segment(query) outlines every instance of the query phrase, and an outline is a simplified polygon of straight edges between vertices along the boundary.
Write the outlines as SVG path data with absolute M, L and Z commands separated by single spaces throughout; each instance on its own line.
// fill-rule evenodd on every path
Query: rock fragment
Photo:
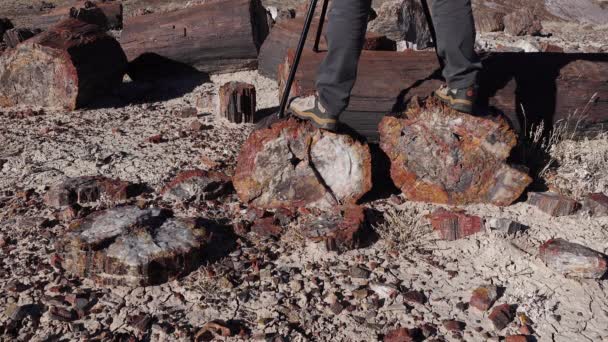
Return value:
M 490 309 L 494 303 L 498 298 L 498 288 L 493 285 L 488 285 L 479 287 L 473 291 L 472 295 L 469 302 L 469 305 L 481 311 L 486 311 Z
M 488 11 L 477 12 L 475 16 L 475 21 L 476 31 L 481 33 L 486 32 L 499 32 L 505 29 L 504 19 L 506 14 L 502 12 L 498 12 L 490 10 L 486 10 Z
M 353 204 L 371 189 L 371 156 L 368 146 L 356 141 L 347 135 L 336 134 L 314 128 L 311 124 L 301 122 L 295 119 L 289 119 L 275 123 L 270 128 L 254 131 L 245 143 L 239 157 L 233 180 L 234 186 L 242 202 L 259 208 L 278 208 L 313 207 L 329 209 L 340 204 Z
M 524 231 L 527 227 L 521 223 L 513 221 L 508 219 L 500 218 L 490 218 L 485 221 L 485 225 L 489 228 L 509 235 L 514 235 L 520 231 Z
M 72 224 L 73 229 L 55 244 L 63 268 L 73 275 L 91 278 L 100 284 L 111 285 L 144 286 L 162 283 L 191 271 L 203 261 L 203 250 L 209 241 L 209 235 L 204 227 L 191 220 L 170 217 L 171 213 L 158 209 L 141 209 L 131 206 L 125 206 L 98 212 Z
M 492 311 L 488 317 L 493 324 L 496 330 L 500 331 L 507 327 L 514 318 L 510 305 L 506 304 L 501 304 L 503 305 L 496 306 Z
M 228 82 L 220 87 L 219 92 L 219 112 L 222 117 L 233 123 L 252 123 L 255 121 L 256 105 L 256 90 L 254 85 L 241 82 Z
M 417 49 L 423 49 L 432 46 L 432 38 L 421 4 L 419 0 L 391 0 L 383 3 L 377 13 L 377 17 L 369 23 L 369 30 L 386 36 L 395 41 L 405 40 L 416 45 Z
M 451 332 L 458 331 L 462 331 L 465 329 L 466 325 L 465 323 L 460 321 L 454 320 L 443 320 L 443 325 L 445 329 Z
M 608 216 L 608 196 L 602 193 L 592 193 L 587 196 L 584 201 L 583 206 L 593 216 Z
M 415 336 L 410 329 L 404 328 L 399 328 L 390 331 L 385 335 L 383 341 L 386 342 L 412 342 L 416 341 Z
M 222 196 L 228 193 L 232 190 L 231 178 L 222 173 L 210 171 L 198 170 L 188 170 L 180 173 L 160 191 L 164 199 L 175 201 L 197 201 L 212 200 Z
M 423 305 L 426 301 L 427 299 L 423 292 L 417 291 L 409 291 L 403 294 L 404 299 L 407 303 L 414 304 L 418 304 Z
M 317 214 L 309 215 L 302 217 L 300 224 L 302 233 L 307 239 L 315 243 L 322 243 L 327 251 L 343 252 L 360 247 L 363 237 L 364 232 L 367 226 L 364 208 L 360 206 L 353 206 L 338 207 L 329 211 Z
M 530 8 L 522 8 L 504 17 L 504 21 L 505 31 L 513 36 L 536 35 L 540 34 L 543 28 L 540 20 L 533 12 Z
M 524 335 L 510 335 L 505 337 L 505 342 L 527 342 L 528 340 L 528 336 Z
M 283 229 L 278 225 L 274 217 L 269 217 L 265 218 L 261 218 L 256 220 L 251 227 L 251 231 L 259 236 L 264 237 L 279 237 L 283 233 Z
M 434 230 L 438 232 L 442 239 L 450 241 L 458 240 L 477 233 L 481 231 L 484 227 L 483 221 L 480 217 L 467 215 L 463 212 L 451 212 L 441 208 L 430 215 L 430 220 Z
M 543 244 L 539 250 L 539 255 L 548 267 L 561 274 L 567 277 L 576 278 L 580 278 L 601 279 L 608 271 L 608 258 L 603 254 L 582 245 L 574 243 L 561 239 L 552 239 Z
M 528 195 L 528 203 L 536 207 L 542 211 L 554 217 L 565 216 L 574 214 L 579 208 L 579 202 L 556 193 L 548 192 L 539 193 L 537 192 L 530 192 Z
M 391 178 L 409 200 L 457 205 L 463 205 L 475 203 L 485 203 L 503 206 L 509 205 L 519 197 L 531 182 L 531 177 L 505 163 L 517 141 L 516 136 L 503 117 L 496 116 L 476 117 L 451 110 L 432 98 L 421 106 L 414 106 L 407 111 L 404 118 L 384 117 L 379 126 L 381 147 L 391 161 Z
M 383 299 L 387 299 L 395 297 L 398 293 L 399 291 L 394 285 L 381 283 L 377 283 L 373 282 L 375 283 L 370 283 L 369 288 L 381 298 Z
M 45 203 L 50 206 L 57 208 L 79 204 L 86 204 L 97 201 L 101 198 L 104 197 L 112 201 L 121 201 L 129 198 L 129 192 L 130 184 L 119 180 L 106 178 L 101 176 L 82 176 L 84 177 L 69 178 L 60 183 L 53 186 L 49 189 L 45 196 Z

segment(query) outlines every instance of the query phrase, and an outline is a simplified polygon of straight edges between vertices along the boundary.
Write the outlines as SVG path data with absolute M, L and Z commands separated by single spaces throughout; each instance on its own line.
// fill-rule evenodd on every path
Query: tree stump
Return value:
M 256 90 L 254 85 L 238 82 L 229 82 L 220 87 L 219 96 L 219 112 L 221 116 L 234 123 L 252 123 L 255 121 L 256 105 Z
M 140 209 L 136 207 L 126 206 L 98 212 L 72 224 L 73 229 L 68 232 L 65 237 L 56 243 L 56 248 L 64 269 L 73 275 L 91 278 L 98 283 L 106 285 L 146 286 L 159 284 L 194 270 L 203 260 L 203 250 L 209 240 L 209 235 L 205 228 L 200 226 L 193 220 L 172 218 L 171 213 L 158 209 Z
M 48 30 L 20 44 L 16 48 L 6 51 L 0 58 L 0 107 L 6 107 L 20 105 L 50 107 L 72 110 L 82 107 L 104 92 L 121 84 L 127 63 L 125 55 L 117 41 L 105 33 L 97 26 L 74 19 L 67 19 Z

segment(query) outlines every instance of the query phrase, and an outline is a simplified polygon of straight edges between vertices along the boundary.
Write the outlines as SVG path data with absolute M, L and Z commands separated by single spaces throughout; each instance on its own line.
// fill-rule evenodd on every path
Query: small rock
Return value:
M 589 211 L 592 216 L 608 216 L 608 196 L 602 193 L 594 193 L 587 196 L 584 201 L 583 206 L 585 209 Z
M 330 305 L 330 309 L 335 315 L 339 315 L 344 309 L 344 307 L 340 302 L 336 302 Z
M 367 224 L 366 219 L 365 210 L 362 206 L 348 205 L 343 207 L 335 207 L 328 211 L 303 216 L 300 221 L 302 235 L 314 243 L 322 243 L 327 251 L 343 252 L 360 247 Z
M 533 192 L 528 193 L 528 203 L 536 207 L 542 211 L 554 217 L 565 216 L 575 213 L 578 208 L 579 210 L 579 202 L 556 193 L 546 192 L 543 193 Z
M 60 183 L 53 186 L 49 189 L 45 196 L 45 203 L 50 206 L 58 208 L 75 204 L 85 204 L 98 201 L 102 196 L 112 201 L 120 201 L 128 199 L 130 195 L 129 191 L 130 187 L 130 183 L 99 176 L 83 176 L 85 177 L 69 178 Z
M 361 267 L 357 266 L 352 266 L 349 273 L 351 277 L 356 278 L 364 279 L 368 279 L 371 273 L 370 271 Z
M 384 342 L 411 342 L 415 341 L 414 337 L 410 329 L 403 328 L 400 328 L 389 331 L 384 337 Z
M 513 235 L 528 228 L 524 225 L 518 222 L 507 219 L 501 218 L 490 218 L 485 221 L 487 227 L 493 230 L 496 230 L 502 233 L 510 235 Z
M 467 215 L 462 212 L 450 212 L 444 209 L 440 208 L 430 215 L 431 224 L 443 239 L 451 241 L 460 239 L 480 232 L 484 228 L 483 221 L 480 217 Z
M 374 283 L 370 283 L 369 288 L 381 298 L 383 299 L 387 299 L 395 297 L 398 293 L 399 292 L 397 288 L 395 286 L 388 284 Z
M 528 336 L 533 334 L 533 332 L 532 328 L 528 325 L 523 325 L 518 328 L 520 335 L 526 335 Z
M 541 51 L 547 53 L 564 53 L 564 49 L 562 47 L 552 44 L 545 42 L 541 44 Z
M 466 325 L 465 323 L 460 321 L 454 320 L 443 320 L 443 325 L 445 329 L 451 332 L 458 331 L 462 331 L 465 329 Z
M 471 298 L 469 302 L 469 305 L 476 308 L 481 311 L 486 311 L 491 308 L 494 303 L 498 298 L 498 288 L 493 285 L 487 285 L 478 288 L 473 291 Z
M 69 322 L 73 321 L 77 319 L 77 316 L 75 311 L 71 309 L 62 308 L 54 306 L 50 308 L 49 313 L 51 319 L 60 321 Z
M 194 201 L 198 202 L 206 200 L 212 200 L 227 194 L 232 190 L 232 186 L 230 178 L 224 174 L 219 172 L 199 170 L 185 171 L 180 173 L 160 191 L 162 195 L 166 200 L 181 201 Z
M 418 291 L 409 291 L 403 294 L 403 296 L 405 301 L 411 304 L 418 304 L 422 305 L 426 302 L 427 298 L 426 297 L 422 292 Z
M 523 8 L 504 17 L 504 21 L 505 31 L 510 34 L 515 36 L 532 35 L 536 35 L 540 34 L 543 28 L 540 19 L 535 15 L 531 9 L 527 8 Z
M 141 314 L 139 315 L 133 316 L 129 318 L 129 325 L 131 326 L 138 331 L 143 333 L 147 332 L 150 328 L 152 323 L 153 317 L 147 314 Z
M 514 317 L 510 305 L 506 304 L 502 304 L 494 308 L 488 317 L 493 324 L 496 330 L 500 331 L 507 327 Z
M 352 293 L 353 297 L 357 300 L 362 300 L 368 297 L 369 294 L 367 289 L 360 289 L 352 291 Z
M 528 340 L 528 336 L 524 335 L 510 335 L 505 337 L 505 342 L 527 342 Z
M 283 234 L 283 229 L 278 225 L 277 225 L 274 217 L 267 218 L 261 218 L 256 220 L 251 227 L 251 231 L 261 237 L 278 237 Z
M 154 135 L 147 138 L 146 141 L 154 144 L 158 144 L 163 142 L 165 141 L 163 135 L 161 134 L 156 134 L 158 135 Z
M 430 323 L 425 323 L 420 326 L 420 329 L 424 337 L 429 338 L 436 335 L 437 333 L 437 328 L 434 324 Z
M 567 277 L 576 278 L 580 278 L 601 279 L 608 271 L 608 258 L 603 254 L 579 244 L 568 242 L 562 239 L 553 239 L 548 241 L 540 247 L 539 255 L 548 267 L 561 274 Z
M 185 107 L 183 108 L 178 110 L 177 113 L 179 117 L 183 118 L 196 117 L 198 113 L 198 111 L 196 108 L 192 107 Z

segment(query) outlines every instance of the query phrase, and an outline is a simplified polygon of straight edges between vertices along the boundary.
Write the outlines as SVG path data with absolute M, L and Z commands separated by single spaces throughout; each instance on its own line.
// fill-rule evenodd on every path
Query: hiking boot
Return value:
M 337 131 L 338 117 L 329 113 L 323 106 L 316 95 L 305 97 L 297 97 L 292 100 L 290 104 L 290 109 L 293 115 L 303 120 L 311 122 L 315 127 L 334 132 Z
M 477 85 L 472 86 L 467 88 L 457 89 L 452 89 L 445 85 L 434 92 L 435 97 L 447 105 L 451 108 L 457 111 L 466 113 L 473 114 L 474 106 L 477 99 L 478 93 Z

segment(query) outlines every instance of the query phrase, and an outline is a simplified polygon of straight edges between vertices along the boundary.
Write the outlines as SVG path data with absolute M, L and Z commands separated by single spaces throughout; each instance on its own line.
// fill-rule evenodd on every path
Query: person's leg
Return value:
M 462 89 L 467 88 L 475 84 L 477 80 L 477 74 L 481 68 L 481 64 L 477 55 L 474 50 L 475 38 L 475 28 L 473 14 L 470 0 L 433 0 L 433 19 L 435 26 L 437 38 L 437 51 L 439 55 L 445 62 L 445 66 L 443 73 L 449 88 L 456 89 Z
M 369 13 L 371 6 L 371 0 L 334 0 L 328 15 L 329 21 L 326 34 L 328 47 L 328 52 L 318 71 L 316 86 L 320 102 L 330 113 L 337 116 L 343 112 L 348 105 L 352 89 L 356 79 L 358 62 L 364 42 Z

